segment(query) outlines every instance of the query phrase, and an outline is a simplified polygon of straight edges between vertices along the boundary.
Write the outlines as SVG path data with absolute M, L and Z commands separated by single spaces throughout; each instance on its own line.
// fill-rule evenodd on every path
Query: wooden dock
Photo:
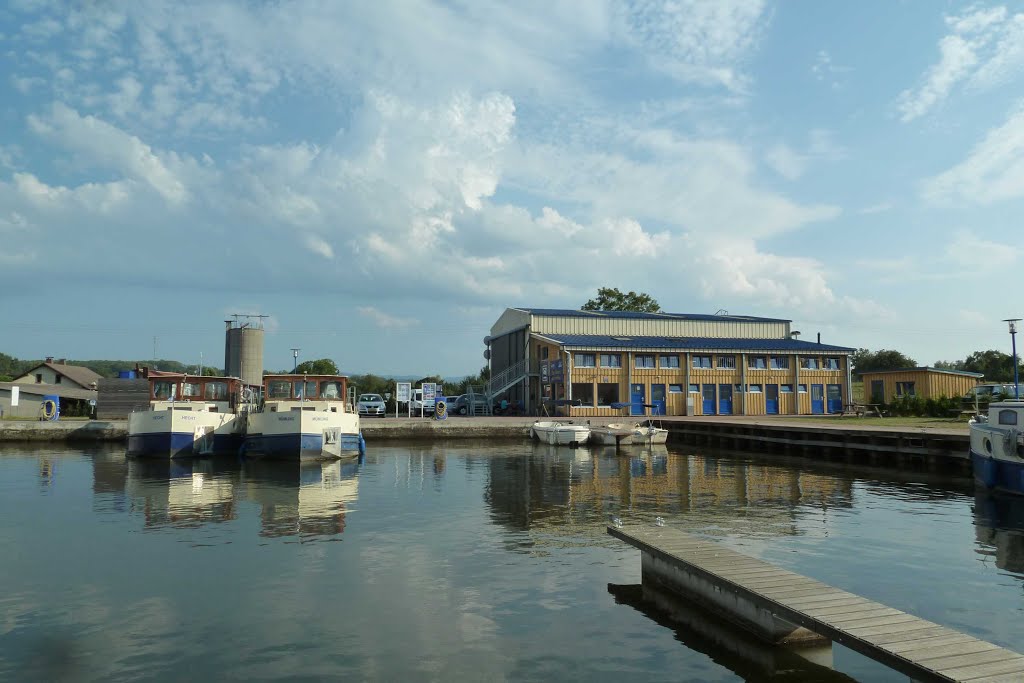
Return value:
M 973 683 L 1024 682 L 1024 656 L 1014 652 L 725 548 L 718 544 L 667 527 L 610 526 L 607 533 L 640 549 L 644 557 L 644 582 L 650 580 L 665 586 L 665 572 L 648 572 L 656 564 L 679 574 L 688 585 L 680 586 L 678 581 L 670 579 L 668 587 L 685 593 L 687 597 L 712 607 L 721 614 L 724 605 L 738 602 L 790 624 L 813 632 L 876 660 L 919 681 L 969 681 Z

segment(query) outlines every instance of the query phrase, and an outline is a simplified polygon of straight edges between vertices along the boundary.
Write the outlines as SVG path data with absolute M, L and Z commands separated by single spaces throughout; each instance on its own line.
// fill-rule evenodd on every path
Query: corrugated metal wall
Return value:
M 529 314 L 515 309 L 506 309 L 503 313 L 491 328 L 490 332 L 490 336 L 495 337 L 502 336 L 513 330 L 527 326 L 531 322 Z
M 618 335 L 623 336 L 648 336 L 779 339 L 789 335 L 789 322 L 755 322 L 641 319 L 546 316 L 532 316 L 531 327 L 534 334 Z M 508 312 L 507 310 L 495 327 L 502 323 Z

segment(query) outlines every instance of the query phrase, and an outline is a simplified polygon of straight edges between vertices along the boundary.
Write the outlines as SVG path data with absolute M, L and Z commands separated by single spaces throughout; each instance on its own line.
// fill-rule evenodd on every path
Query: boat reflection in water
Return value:
M 192 527 L 236 519 L 238 504 L 248 501 L 261 505 L 260 535 L 269 537 L 290 536 L 328 536 L 342 533 L 345 527 L 345 514 L 351 511 L 358 494 L 359 460 L 308 462 L 253 461 L 240 462 L 236 459 L 187 459 L 150 460 L 128 459 L 122 462 L 127 471 L 123 484 L 130 511 L 143 513 L 146 528 L 175 527 Z M 112 464 L 105 462 L 103 496 L 109 496 Z
M 346 513 L 351 511 L 358 496 L 358 473 L 361 463 L 357 460 L 343 461 L 283 462 L 261 460 L 244 463 L 242 471 L 246 489 L 246 498 L 262 505 L 260 536 L 275 537 L 297 535 L 301 537 L 341 534 L 344 530 Z
M 976 539 L 980 547 L 977 551 L 984 555 L 994 556 L 996 566 L 1000 569 L 1017 574 L 1024 575 L 1024 497 L 1011 494 L 1002 494 L 979 488 L 975 492 L 974 518 Z

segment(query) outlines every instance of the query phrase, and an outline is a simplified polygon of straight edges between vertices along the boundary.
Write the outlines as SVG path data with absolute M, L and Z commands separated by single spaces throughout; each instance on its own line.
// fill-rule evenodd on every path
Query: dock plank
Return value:
M 740 596 L 783 620 L 809 629 L 877 660 L 916 679 L 924 681 L 971 681 L 975 683 L 1000 683 L 1004 681 L 1024 681 L 1024 656 L 1009 650 L 763 561 L 671 528 L 658 528 L 654 531 L 643 527 L 609 528 L 610 534 L 644 551 L 660 556 L 721 586 L 723 590 Z

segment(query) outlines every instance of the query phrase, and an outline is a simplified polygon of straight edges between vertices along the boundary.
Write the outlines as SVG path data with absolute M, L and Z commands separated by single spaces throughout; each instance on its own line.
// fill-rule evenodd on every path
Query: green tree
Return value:
M 295 369 L 295 373 L 300 374 L 329 375 L 336 375 L 341 373 L 334 361 L 330 359 L 323 358 L 317 360 L 305 361 L 297 365 Z
M 947 361 L 941 360 L 935 362 L 933 366 L 937 369 L 950 370 L 955 370 L 960 371 L 964 370 L 964 360 Z
M 1011 355 L 995 350 L 973 352 L 963 361 L 963 369 L 970 372 L 983 373 L 985 381 L 994 382 L 1008 382 L 1013 380 L 1013 360 Z M 1019 366 L 1018 373 L 1024 374 Z
M 625 293 L 616 288 L 602 287 L 598 289 L 597 296 L 587 301 L 580 309 L 590 311 L 623 311 L 656 312 L 661 311 L 661 307 L 655 299 L 646 293 L 637 293 L 633 291 Z
M 861 375 L 866 372 L 901 369 L 918 366 L 916 361 L 898 351 L 883 349 L 875 352 L 862 348 L 852 353 L 852 372 L 856 375 Z

